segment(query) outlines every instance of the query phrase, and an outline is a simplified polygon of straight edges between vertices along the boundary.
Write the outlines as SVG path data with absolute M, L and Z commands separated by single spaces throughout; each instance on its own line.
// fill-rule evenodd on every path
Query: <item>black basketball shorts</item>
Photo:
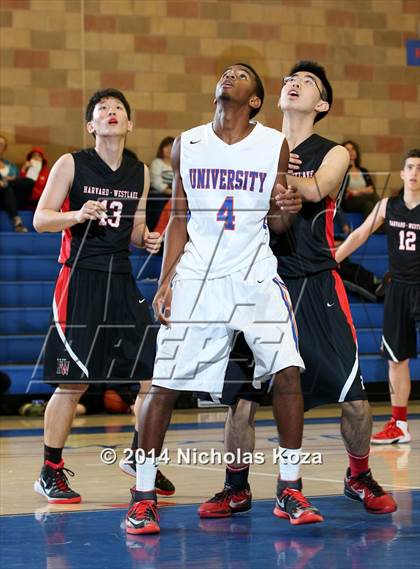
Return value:
M 139 380 L 152 379 L 157 333 L 158 326 L 152 323 L 147 304 L 139 292 L 132 274 L 121 274 L 83 269 L 73 269 L 64 265 L 59 274 L 55 288 L 53 302 L 53 319 L 44 346 L 44 381 L 51 384 L 70 383 L 135 383 Z
M 335 271 L 326 271 L 306 278 L 284 279 L 292 301 L 299 335 L 299 349 L 306 368 L 301 377 L 305 411 L 323 404 L 367 399 L 360 368 L 357 347 L 356 334 L 347 297 L 342 280 Z M 239 398 L 260 403 L 270 386 L 265 384 L 261 390 L 253 388 L 250 380 L 240 384 L 239 382 L 227 384 L 220 402 L 231 405 Z M 248 377 L 252 378 L 252 367 L 251 371 Z
M 383 335 L 381 348 L 383 356 L 387 359 L 396 362 L 417 357 L 417 344 L 416 329 L 420 331 L 420 285 L 414 285 L 392 282 L 392 280 L 385 291 Z

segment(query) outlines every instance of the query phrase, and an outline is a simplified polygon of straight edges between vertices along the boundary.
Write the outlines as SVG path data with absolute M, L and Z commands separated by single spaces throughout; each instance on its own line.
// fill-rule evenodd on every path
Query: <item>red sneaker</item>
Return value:
M 244 513 L 250 510 L 252 506 L 252 495 L 248 484 L 245 490 L 236 490 L 227 486 L 220 492 L 215 494 L 212 498 L 200 505 L 198 509 L 199 516 L 202 518 L 218 518 L 229 517 L 235 514 Z
M 381 486 L 374 480 L 370 469 L 366 472 L 354 477 L 350 476 L 350 470 L 348 467 L 344 481 L 344 492 L 345 496 L 351 499 L 363 502 L 365 508 L 369 513 L 378 514 L 384 514 L 391 513 L 397 510 L 397 504 L 391 495 L 385 492 Z
M 126 530 L 128 534 L 155 534 L 160 532 L 159 519 L 159 515 L 157 509 L 156 495 L 155 492 L 132 492 L 132 498 L 126 518 Z M 136 497 L 141 495 L 142 499 L 136 501 Z
M 301 479 L 294 481 L 284 481 L 278 478 L 276 502 L 273 514 L 278 517 L 288 519 L 292 525 L 297 525 L 322 522 L 324 519 L 318 509 L 312 505 L 302 493 L 302 483 Z
M 383 429 L 375 434 L 371 438 L 371 443 L 374 444 L 382 444 L 382 445 L 395 443 L 399 444 L 408 443 L 411 441 L 411 434 L 409 433 L 408 426 L 406 421 L 397 421 L 392 417 L 385 425 Z

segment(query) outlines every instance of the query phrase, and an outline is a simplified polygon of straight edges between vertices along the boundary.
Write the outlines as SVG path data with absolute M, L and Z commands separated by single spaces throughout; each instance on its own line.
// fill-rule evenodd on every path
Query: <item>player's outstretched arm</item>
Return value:
M 321 165 L 314 176 L 308 178 L 287 174 L 287 183 L 291 185 L 296 186 L 305 201 L 314 202 L 319 202 L 325 197 L 329 196 L 335 199 L 339 191 L 342 182 L 349 166 L 349 155 L 347 150 L 343 147 L 339 145 L 331 149 L 326 155 Z
M 302 199 L 296 188 L 292 186 L 287 186 L 285 172 L 287 171 L 289 158 L 289 149 L 287 141 L 284 140 L 280 153 L 277 178 L 272 192 L 270 208 L 268 215 L 268 224 L 271 230 L 278 234 L 285 232 L 292 224 L 296 215 L 302 207 Z
M 353 231 L 337 250 L 336 255 L 336 261 L 340 263 L 362 245 L 369 237 L 373 233 L 382 225 L 385 219 L 386 209 L 388 198 L 384 198 L 377 203 L 372 211 L 363 224 Z
M 153 306 L 156 318 L 162 323 L 166 325 L 170 325 L 170 309 L 172 297 L 170 284 L 176 269 L 177 264 L 183 252 L 188 239 L 187 226 L 187 216 L 188 204 L 180 173 L 180 139 L 178 136 L 173 145 L 171 159 L 174 173 L 173 190 L 171 202 L 171 217 L 165 235 L 165 250 L 159 282 L 159 288 L 153 302 Z
M 69 228 L 78 223 L 82 223 L 88 220 L 99 220 L 106 216 L 105 209 L 105 205 L 100 202 L 91 200 L 87 201 L 80 210 L 76 211 L 61 212 L 60 210 L 69 192 L 73 182 L 74 176 L 74 160 L 71 154 L 65 154 L 58 159 L 51 171 L 45 188 L 38 203 L 34 216 L 33 224 L 37 232 L 56 232 Z

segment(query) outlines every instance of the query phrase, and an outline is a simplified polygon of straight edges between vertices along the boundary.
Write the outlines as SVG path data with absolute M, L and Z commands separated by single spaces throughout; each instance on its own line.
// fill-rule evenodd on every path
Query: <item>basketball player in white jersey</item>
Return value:
M 254 384 L 260 384 L 273 375 L 273 410 L 279 434 L 281 459 L 276 516 L 289 519 L 292 524 L 320 522 L 323 518 L 301 493 L 302 488 L 296 456 L 302 445 L 303 409 L 299 370 L 304 368 L 298 349 L 296 328 L 287 290 L 277 273 L 277 262 L 270 248 L 268 225 L 275 232 L 284 231 L 293 217 L 287 212 L 300 210 L 299 199 L 293 189 L 286 190 L 285 173 L 289 154 L 287 142 L 280 132 L 251 121 L 262 105 L 264 92 L 260 78 L 250 66 L 236 63 L 224 72 L 217 84 L 215 95 L 216 109 L 213 122 L 184 132 L 175 142 L 171 158 L 175 175 L 171 219 L 169 224 L 159 289 L 154 300 L 154 309 L 161 323 L 152 390 L 146 398 L 142 413 L 139 446 L 148 458 L 138 466 L 136 485 L 126 520 L 126 531 L 131 534 L 156 533 L 160 531 L 154 488 L 158 457 L 179 391 L 203 391 L 214 394 L 221 394 L 230 350 L 236 331 L 242 331 L 256 361 Z M 280 505 L 290 501 L 291 496 L 296 504 L 291 515 Z M 244 510 L 249 509 L 244 498 Z

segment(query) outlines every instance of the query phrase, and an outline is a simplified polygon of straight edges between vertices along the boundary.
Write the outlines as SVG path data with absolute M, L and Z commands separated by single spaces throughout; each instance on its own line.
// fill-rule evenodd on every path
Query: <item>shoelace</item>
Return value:
M 401 432 L 401 429 L 396 425 L 395 421 L 391 420 L 387 423 L 386 423 L 382 432 L 384 435 L 399 436 L 400 436 Z
M 286 488 L 283 493 L 283 495 L 289 496 L 302 508 L 312 508 L 311 504 L 308 501 L 302 493 L 298 490 L 294 489 Z
M 382 488 L 373 478 L 373 477 L 368 474 L 366 474 L 360 478 L 356 479 L 360 482 L 370 491 L 372 492 L 374 496 L 379 496 L 384 494 L 384 492 Z
M 225 487 L 223 490 L 215 494 L 209 501 L 210 502 L 217 502 L 222 501 L 229 498 L 233 494 L 233 490 L 229 487 Z
M 74 472 L 64 467 L 56 470 L 54 479 L 57 487 L 60 491 L 66 492 L 67 491 L 71 491 L 71 490 L 68 484 L 68 479 L 66 473 L 65 475 L 65 471 L 69 476 L 73 477 L 74 476 Z
M 143 501 L 135 502 L 129 511 L 128 516 L 133 514 L 137 517 L 143 517 L 149 520 L 156 521 L 157 513 L 156 504 L 142 500 Z

